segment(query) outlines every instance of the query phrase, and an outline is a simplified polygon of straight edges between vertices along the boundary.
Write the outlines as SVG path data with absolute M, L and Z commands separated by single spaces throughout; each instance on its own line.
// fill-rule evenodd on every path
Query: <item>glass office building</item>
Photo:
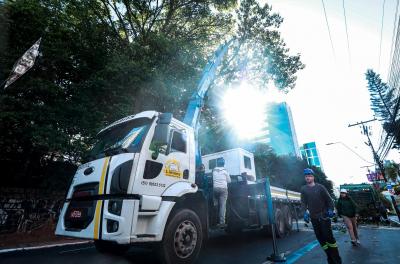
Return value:
M 296 134 L 291 111 L 289 105 L 285 102 L 280 103 L 272 103 L 267 106 L 266 116 L 266 120 L 267 126 L 263 131 L 264 131 L 263 135 L 256 141 L 266 143 L 270 145 L 277 155 L 289 155 L 300 156 L 299 148 Z
M 302 145 L 300 148 L 301 155 L 304 160 L 306 160 L 309 166 L 314 166 L 319 168 L 323 171 L 323 167 L 321 162 L 319 153 L 315 142 L 310 142 Z

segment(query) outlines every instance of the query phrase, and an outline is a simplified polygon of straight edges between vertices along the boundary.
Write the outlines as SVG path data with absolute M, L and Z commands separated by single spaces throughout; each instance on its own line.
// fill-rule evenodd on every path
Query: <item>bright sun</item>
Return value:
M 266 105 L 268 101 L 266 94 L 262 92 L 257 88 L 248 83 L 243 83 L 236 87 L 229 88 L 222 97 L 222 109 L 225 119 L 235 130 L 239 138 L 246 139 L 251 139 L 260 135 L 266 126 Z

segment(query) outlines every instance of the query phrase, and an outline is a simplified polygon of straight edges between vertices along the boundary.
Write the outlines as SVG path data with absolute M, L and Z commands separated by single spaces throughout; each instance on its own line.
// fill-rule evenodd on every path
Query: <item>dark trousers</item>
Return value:
M 324 250 L 327 256 L 328 264 L 341 264 L 342 262 L 339 253 L 337 244 L 332 232 L 331 226 L 331 222 L 329 218 L 321 218 L 314 219 L 312 218 L 311 220 L 314 230 L 317 239 Z

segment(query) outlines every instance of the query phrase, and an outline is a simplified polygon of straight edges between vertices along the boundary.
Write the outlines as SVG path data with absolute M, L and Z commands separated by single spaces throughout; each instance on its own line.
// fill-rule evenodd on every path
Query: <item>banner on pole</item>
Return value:
M 32 68 L 39 53 L 39 48 L 41 40 L 41 38 L 38 39 L 23 55 L 14 65 L 13 69 L 5 84 L 4 89 L 11 85 L 14 82 L 31 68 Z
M 383 173 L 377 172 L 371 172 L 367 174 L 367 180 L 371 182 L 384 180 L 384 178 L 382 174 Z

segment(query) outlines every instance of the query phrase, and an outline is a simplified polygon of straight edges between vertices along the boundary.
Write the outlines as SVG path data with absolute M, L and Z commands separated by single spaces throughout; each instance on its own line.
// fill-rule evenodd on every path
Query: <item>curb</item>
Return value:
M 76 245 L 92 243 L 92 241 L 81 241 L 79 242 L 70 242 L 66 243 L 52 244 L 40 246 L 24 247 L 20 248 L 16 248 L 4 249 L 0 250 L 0 254 L 9 253 L 11 252 L 24 251 L 32 250 L 49 248 L 66 246 L 71 245 Z
M 400 227 L 400 222 L 397 221 L 393 219 L 389 219 L 389 221 L 393 224 L 398 227 Z

